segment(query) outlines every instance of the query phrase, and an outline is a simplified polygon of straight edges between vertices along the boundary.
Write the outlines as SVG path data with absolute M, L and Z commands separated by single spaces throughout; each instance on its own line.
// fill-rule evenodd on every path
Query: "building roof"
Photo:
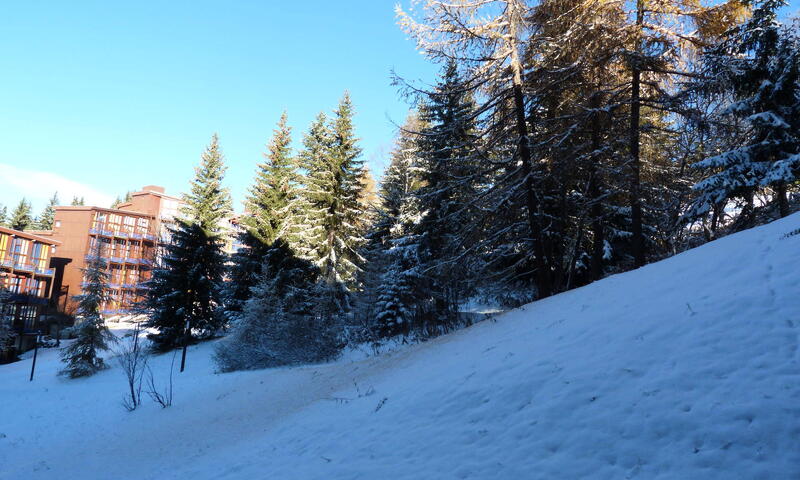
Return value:
M 154 218 L 154 216 L 150 214 L 136 211 L 92 206 L 55 206 L 56 211 L 62 210 L 63 211 L 100 211 L 124 215 L 130 215 L 143 217 Z
M 31 233 L 12 229 L 4 227 L 0 227 L 0 233 L 10 234 L 15 236 L 20 237 L 39 242 L 57 246 L 62 244 L 62 242 Z

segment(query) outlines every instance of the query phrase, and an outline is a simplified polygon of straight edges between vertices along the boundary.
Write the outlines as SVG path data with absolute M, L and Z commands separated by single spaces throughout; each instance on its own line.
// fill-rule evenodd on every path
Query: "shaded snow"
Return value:
M 119 405 L 126 384 L 117 366 L 86 380 L 56 378 L 57 351 L 43 350 L 36 381 L 28 383 L 29 360 L 0 368 L 0 479 L 236 479 L 240 478 L 401 479 L 579 479 L 783 479 L 800 478 L 800 235 L 784 236 L 800 226 L 800 215 L 722 239 L 670 259 L 532 304 L 440 339 L 374 357 L 319 366 L 214 375 L 210 343 L 190 349 L 186 374 L 176 374 L 175 406 L 163 410 L 151 403 L 130 414 Z M 170 355 L 153 359 L 159 378 L 168 367 Z

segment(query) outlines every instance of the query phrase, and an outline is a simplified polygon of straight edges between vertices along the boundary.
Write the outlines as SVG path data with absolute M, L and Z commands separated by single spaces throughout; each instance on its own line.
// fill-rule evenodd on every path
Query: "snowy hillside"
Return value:
M 5 479 L 341 479 L 579 479 L 800 479 L 800 235 L 785 236 L 800 227 L 800 214 L 726 238 L 659 263 L 547 299 L 443 338 L 376 357 L 318 366 L 214 375 L 209 344 L 190 349 L 187 372 L 177 375 L 175 406 L 164 410 L 150 402 L 131 414 L 120 405 L 126 384 L 118 366 L 82 381 L 57 378 L 57 351 L 44 349 L 34 383 L 27 382 L 30 360 L 0 367 L 0 478 Z M 158 376 L 164 374 L 170 355 L 152 360 Z

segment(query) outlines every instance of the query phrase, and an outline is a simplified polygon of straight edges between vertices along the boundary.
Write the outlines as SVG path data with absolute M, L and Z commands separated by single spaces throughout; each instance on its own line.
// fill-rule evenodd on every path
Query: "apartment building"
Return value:
M 13 330 L 16 335 L 11 345 L 0 345 L 0 361 L 14 356 L 14 352 L 24 351 L 33 343 L 36 333 L 44 330 L 41 320 L 49 305 L 56 272 L 50 265 L 52 257 L 60 241 L 29 233 L 0 227 L 0 289 L 6 292 L 7 297 L 0 309 L 0 321 Z
M 166 225 L 172 223 L 179 210 L 180 199 L 165 194 L 163 187 L 150 185 L 131 195 L 131 201 L 120 205 L 115 209 L 92 206 L 56 206 L 53 228 L 50 236 L 61 244 L 58 256 L 73 259 L 64 269 L 63 278 L 58 287 L 66 298 L 59 300 L 67 305 L 67 310 L 74 310 L 76 305 L 72 297 L 80 293 L 87 261 L 94 255 L 100 255 L 108 263 L 109 284 L 108 299 L 101 309 L 103 314 L 108 317 L 129 314 L 145 292 L 145 282 L 149 279 L 158 251 L 159 244 L 166 239 Z

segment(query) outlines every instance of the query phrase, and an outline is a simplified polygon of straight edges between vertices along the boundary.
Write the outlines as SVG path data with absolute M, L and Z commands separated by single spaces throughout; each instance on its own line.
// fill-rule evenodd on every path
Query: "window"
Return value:
M 126 253 L 126 241 L 121 239 L 114 239 L 114 247 L 113 252 L 111 256 L 113 257 L 124 258 Z
M 137 269 L 129 269 L 127 272 L 127 279 L 126 284 L 137 285 L 139 282 L 139 270 Z
M 137 229 L 137 233 L 144 234 L 148 233 L 149 224 L 149 220 L 146 218 L 139 218 L 138 220 Z
M 102 230 L 106 228 L 106 214 L 103 212 L 97 212 L 95 218 L 94 225 L 93 223 L 93 228 L 100 229 Z
M 32 248 L 31 257 L 31 261 L 34 266 L 38 269 L 46 269 L 48 261 L 49 246 L 44 244 L 38 243 L 34 243 Z
M 54 225 L 56 228 L 60 228 L 61 226 L 61 221 L 59 220 L 55 220 Z
M 17 265 L 24 265 L 28 263 L 28 250 L 30 242 L 29 240 L 17 237 L 13 239 L 11 247 L 11 255 Z
M 135 232 L 136 218 L 128 216 L 124 217 L 124 230 L 125 232 L 130 234 Z
M 122 283 L 123 279 L 123 270 L 121 265 L 112 265 L 111 270 L 111 274 L 110 283 L 117 285 Z

